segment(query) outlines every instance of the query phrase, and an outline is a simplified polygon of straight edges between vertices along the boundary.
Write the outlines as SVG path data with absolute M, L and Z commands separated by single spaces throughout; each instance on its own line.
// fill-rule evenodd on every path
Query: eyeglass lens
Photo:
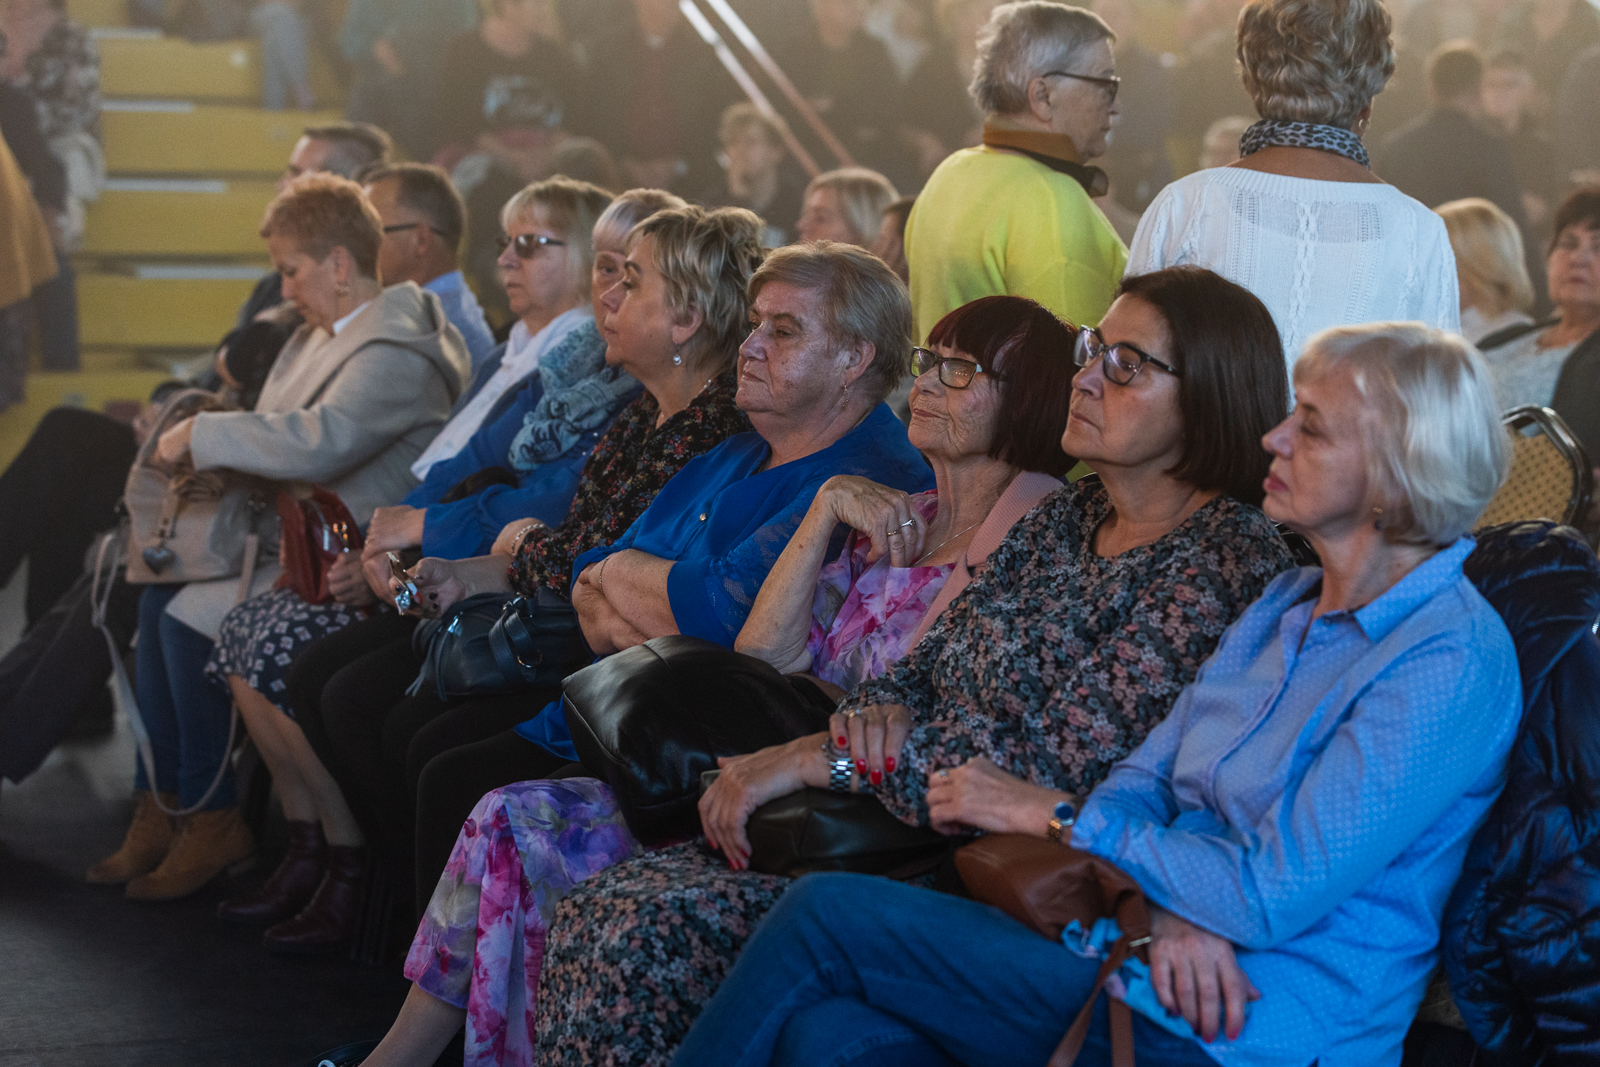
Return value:
M 498 249 L 503 253 L 507 247 L 513 247 L 517 256 L 522 259 L 531 259 L 541 247 L 564 247 L 566 242 L 543 235 L 543 234 L 519 234 L 514 238 L 502 233 L 497 240 Z

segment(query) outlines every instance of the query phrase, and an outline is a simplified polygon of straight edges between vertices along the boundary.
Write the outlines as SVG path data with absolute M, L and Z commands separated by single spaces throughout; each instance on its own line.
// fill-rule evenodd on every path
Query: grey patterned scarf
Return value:
M 1287 120 L 1262 120 L 1251 126 L 1240 140 L 1241 159 L 1269 146 L 1305 147 L 1333 153 L 1350 159 L 1364 167 L 1371 167 L 1368 154 L 1359 136 L 1350 130 L 1338 127 Z
M 523 425 L 510 446 L 508 463 L 518 474 L 525 474 L 566 454 L 585 433 L 604 427 L 640 387 L 630 374 L 605 364 L 606 343 L 592 319 L 573 330 L 540 359 L 538 372 L 544 392 L 532 411 L 525 414 Z

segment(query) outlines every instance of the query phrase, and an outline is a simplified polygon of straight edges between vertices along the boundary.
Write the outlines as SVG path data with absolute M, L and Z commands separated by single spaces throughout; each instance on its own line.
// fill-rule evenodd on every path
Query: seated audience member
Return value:
M 298 178 L 270 204 L 260 230 L 274 265 L 283 276 L 284 293 L 305 319 L 278 359 L 254 411 L 201 413 L 163 432 L 155 456 L 169 470 L 182 460 L 199 473 L 223 469 L 265 479 L 318 484 L 338 494 L 359 523 L 369 519 L 378 503 L 400 497 L 413 483 L 408 467 L 442 425 L 467 373 L 468 356 L 436 297 L 409 283 L 384 289 L 376 277 L 381 221 L 356 184 L 327 174 Z M 140 597 L 136 679 L 139 710 L 154 748 L 154 781 L 137 768 L 135 818 L 121 849 L 87 873 L 91 883 L 126 884 L 129 899 L 166 901 L 192 893 L 253 850 L 251 835 L 237 811 L 229 763 L 229 693 L 205 675 L 223 617 L 237 600 L 239 577 L 182 585 L 151 585 Z M 344 859 L 354 855 L 362 839 L 352 820 L 329 830 L 330 844 L 343 850 L 332 862 L 340 877 L 354 877 Z M 363 580 L 358 564 L 338 566 L 328 578 L 336 596 L 344 600 Z M 251 594 L 270 588 L 281 569 L 270 563 L 257 567 Z M 304 748 L 304 738 L 290 728 L 277 739 Z M 182 809 L 175 826 L 164 809 Z
M 540 1063 L 553 1066 L 579 1062 L 585 1048 L 608 1047 L 639 1064 L 664 1064 L 764 914 L 792 882 L 751 871 L 744 822 L 759 804 L 807 786 L 827 787 L 834 763 L 906 823 L 947 827 L 931 785 L 983 793 L 1031 815 L 1016 799 L 1088 792 L 1162 721 L 1229 626 L 1291 561 L 1283 542 L 1256 506 L 1269 461 L 1259 439 L 1285 414 L 1288 385 L 1275 329 L 1259 299 L 1208 272 L 1184 268 L 1131 279 L 1098 328 L 1081 331 L 1064 448 L 1100 474 L 1055 492 L 1015 525 L 988 565 L 902 661 L 847 694 L 829 732 L 727 761 L 699 807 L 708 843 L 723 850 L 720 860 L 694 842 L 632 858 L 576 886 L 555 910 L 544 945 L 538 1024 Z M 684 1056 L 685 1063 L 730 1063 L 732 1058 Z
M 980 570 L 1014 524 L 1060 484 L 1057 477 L 1073 462 L 1061 450 L 1071 373 L 1059 353 L 1073 341 L 1071 330 L 1030 300 L 991 296 L 950 314 L 935 330 L 932 350 L 917 349 L 920 370 L 908 437 L 935 469 L 936 490 L 913 497 L 862 478 L 836 477 L 824 483 L 763 585 L 734 647 L 783 671 L 805 671 L 834 699 L 864 678 L 877 676 L 899 659 Z M 580 878 L 638 851 L 606 787 L 592 780 L 520 782 L 488 793 L 468 821 L 480 830 L 437 843 L 453 858 L 437 888 L 419 884 L 426 868 L 445 859 L 421 856 L 418 891 L 435 894 L 407 965 L 416 992 L 371 1065 L 402 1062 L 401 1050 L 426 1056 L 467 1020 L 469 1060 L 491 1048 L 532 1049 L 527 1016 L 505 1018 L 490 1006 L 504 1002 L 509 988 L 531 1005 L 537 996 L 538 968 L 512 939 L 543 938 L 543 923 L 561 896 Z M 519 918 L 480 926 L 480 902 L 504 899 Z M 855 532 L 840 558 L 825 563 L 829 543 L 841 523 Z M 438 1021 L 438 1031 L 425 1038 L 413 1029 L 420 1020 Z M 514 864 L 485 863 L 490 854 L 518 857 Z
M 416 568 L 421 603 L 447 610 L 459 598 L 492 591 L 536 597 L 541 588 L 568 596 L 574 558 L 621 536 L 684 465 L 750 427 L 735 405 L 734 353 L 747 327 L 746 287 L 762 256 L 759 219 L 737 208 L 706 213 L 670 198 L 675 206 L 645 217 L 636 210 L 663 192 L 640 191 L 596 231 L 603 254 L 595 261 L 607 362 L 637 378 L 646 390 L 615 422 L 588 459 L 566 519 L 557 526 L 519 516 L 490 547 L 455 562 L 430 556 Z M 310 649 L 290 679 L 291 705 L 400 885 L 412 885 L 417 780 L 427 755 L 501 732 L 528 718 L 539 706 L 528 694 L 445 702 L 428 688 L 407 696 L 423 660 L 410 642 L 414 618 L 381 616 Z M 452 835 L 486 786 L 472 793 L 448 826 Z M 513 737 L 509 757 L 541 751 Z M 387 591 L 387 568 L 375 558 L 384 580 L 373 584 Z
M 1148 967 L 1123 965 L 1116 995 L 1133 1008 L 1133 1041 L 1141 1060 L 1169 1065 L 1241 1062 L 1394 1064 L 1438 957 L 1441 912 L 1473 834 L 1498 795 L 1522 708 L 1517 658 L 1504 624 L 1461 571 L 1474 543 L 1467 532 L 1505 478 L 1510 458 L 1481 359 L 1461 339 L 1413 323 L 1332 329 L 1314 338 L 1296 368 L 1297 412 L 1264 438 L 1272 457 L 1264 510 L 1308 538 L 1327 565 L 1282 574 L 1237 621 L 1162 723 L 1092 791 L 1061 783 L 1005 782 L 983 755 L 926 771 L 926 815 L 936 825 L 1061 839 L 1113 862 L 1138 883 L 1153 908 Z M 825 873 L 803 879 L 766 919 L 673 1062 L 755 1065 L 843 1062 L 850 1047 L 892 1048 L 904 1062 L 1003 1064 L 1045 1062 L 1094 986 L 1100 959 L 1043 937 L 992 907 L 883 880 Z M 1107 1015 L 1095 1013 L 1087 1042 L 1092 1060 L 1106 1063 Z
M 915 197 L 902 197 L 889 205 L 884 211 L 883 218 L 876 236 L 867 249 L 886 263 L 903 282 L 909 283 L 909 267 L 906 260 L 904 239 L 907 222 L 915 204 Z
M 900 196 L 893 185 L 880 173 L 862 168 L 845 168 L 820 174 L 807 185 L 803 198 L 803 209 L 795 226 L 799 242 L 827 241 L 867 248 L 879 234 L 885 211 Z
M 1553 217 L 1554 236 L 1548 252 L 1547 271 L 1550 299 L 1555 308 L 1555 318 L 1542 323 L 1510 327 L 1480 341 L 1493 378 L 1497 400 L 1502 410 L 1526 404 L 1551 406 L 1565 419 L 1591 460 L 1600 461 L 1600 378 L 1600 185 L 1577 189 L 1557 209 Z
M 1495 40 L 1507 47 L 1538 58 L 1535 74 L 1538 112 L 1546 114 L 1576 58 L 1586 50 L 1600 44 L 1600 12 L 1587 0 L 1515 0 L 1496 11 L 1493 4 L 1484 4 L 1488 12 L 1498 17 L 1498 23 L 1486 38 Z
M 787 160 L 787 151 L 779 126 L 748 101 L 729 106 L 723 113 L 719 125 L 721 176 L 698 198 L 708 205 L 746 208 L 766 221 L 764 243 L 771 248 L 789 243 L 789 236 L 800 213 L 804 194 L 803 178 Z
M 1103 163 L 1113 190 L 1102 202 L 1102 209 L 1113 203 L 1120 213 L 1133 216 L 1134 223 L 1159 190 L 1169 183 L 1173 176 L 1168 144 L 1173 133 L 1177 102 L 1173 59 L 1147 46 L 1139 37 L 1143 14 L 1136 0 L 1095 0 L 1087 5 L 1107 23 L 1117 37 L 1117 62 L 1124 84 L 1118 99 L 1120 115 Z
M 933 487 L 933 475 L 882 398 L 909 361 L 909 309 L 904 288 L 876 258 L 850 246 L 822 243 L 775 251 L 749 281 L 750 333 L 739 348 L 737 404 L 756 426 L 682 469 L 620 538 L 582 554 L 572 565 L 571 597 L 589 648 L 600 656 L 677 632 L 733 646 L 767 574 L 803 520 L 820 486 L 835 475 L 854 475 L 909 494 Z M 482 794 L 511 782 L 553 776 L 577 760 L 559 701 L 529 720 L 527 708 L 559 695 L 554 689 L 501 700 L 486 698 L 446 705 L 447 716 L 414 734 L 405 756 L 408 789 L 415 789 L 419 837 L 449 843 Z M 654 297 L 640 286 L 626 292 L 612 314 L 618 322 L 653 313 Z M 421 882 L 430 892 L 448 848 L 441 848 Z M 416 715 L 417 696 L 399 715 Z
M 1201 170 L 1228 166 L 1241 159 L 1240 150 L 1241 141 L 1255 121 L 1247 116 L 1228 116 L 1217 120 L 1206 130 L 1202 142 L 1199 163 Z
M 1533 66 L 1524 54 L 1508 49 L 1500 49 L 1489 54 L 1483 74 L 1482 87 L 1483 121 L 1495 132 L 1504 138 L 1509 148 L 1515 177 L 1531 232 L 1543 232 L 1553 207 L 1560 197 L 1566 183 L 1557 170 L 1557 151 L 1546 133 L 1539 113 L 1538 92 L 1534 79 Z
M 1209 267 L 1256 293 L 1274 313 L 1287 359 L 1294 360 L 1312 334 L 1332 326 L 1381 320 L 1419 320 L 1442 329 L 1456 330 L 1459 316 L 1456 274 L 1444 224 L 1421 204 L 1372 175 L 1361 139 L 1373 101 L 1394 70 L 1390 15 L 1381 0 L 1351 0 L 1331 7 L 1320 0 L 1252 0 L 1239 15 L 1237 45 L 1244 82 L 1262 119 L 1245 134 L 1237 162 L 1180 178 L 1160 193 L 1142 219 L 1128 258 L 1130 275 L 1182 263 Z
M 1529 313 L 1535 298 L 1526 267 L 1522 237 L 1513 220 L 1491 202 L 1477 197 L 1445 203 L 1435 210 L 1445 222 L 1456 263 L 1461 311 L 1461 335 L 1475 345 L 1507 328 L 1532 323 Z
M 908 77 L 903 90 L 902 135 L 914 149 L 924 180 L 951 152 L 980 143 L 983 117 L 967 90 L 977 57 L 977 36 L 1000 0 L 938 0 L 934 11 L 939 36 Z
M 379 254 L 379 277 L 385 287 L 410 281 L 439 297 L 447 317 L 461 334 L 470 356 L 475 374 L 496 345 L 481 308 L 456 263 L 466 224 L 465 206 L 446 173 L 437 168 L 415 163 L 400 163 L 365 171 L 362 177 L 366 194 L 383 222 L 383 240 Z
M 223 902 L 218 915 L 232 922 L 276 923 L 264 936 L 269 948 L 306 952 L 343 945 L 355 917 L 355 879 L 360 873 L 360 856 L 324 847 L 336 832 L 348 839 L 356 822 L 331 776 L 291 717 L 286 679 L 295 659 L 315 640 L 348 627 L 377 603 L 365 580 L 346 582 L 335 605 L 307 603 L 290 588 L 275 589 L 233 608 L 225 618 L 207 671 L 227 684 L 275 782 L 289 818 L 293 845 L 276 875 L 258 891 Z M 638 383 L 622 370 L 606 366 L 604 342 L 585 307 L 579 323 L 540 353 L 536 368 L 504 414 L 480 429 L 455 456 L 436 463 L 426 482 L 407 498 L 416 504 L 376 510 L 368 530 L 373 534 L 362 557 L 346 556 L 339 573 L 355 576 L 377 564 L 387 584 L 387 552 L 425 544 L 447 554 L 474 555 L 488 550 L 510 519 L 557 523 L 573 499 L 584 462 L 620 410 L 638 394 Z M 578 225 L 556 227 L 573 237 L 607 200 L 600 192 L 569 188 L 570 200 L 546 192 L 552 214 L 574 214 Z M 570 260 L 546 270 L 593 273 L 590 241 L 569 240 L 562 250 Z M 509 477 L 470 493 L 451 487 L 490 467 Z M 325 865 L 330 874 L 322 890 L 316 886 Z
M 1579 54 L 1574 60 L 1557 97 L 1551 123 L 1552 138 L 1555 146 L 1558 177 L 1564 182 L 1600 180 L 1600 44 Z M 1581 179 L 1576 175 L 1589 175 Z
M 613 198 L 607 190 L 558 176 L 523 188 L 506 202 L 500 212 L 501 232 L 497 265 L 501 285 L 517 318 L 506 341 L 482 359 L 449 422 L 412 467 L 412 473 L 426 484 L 434 465 L 455 455 L 484 426 L 503 414 L 543 357 L 579 329 L 595 330 L 590 299 L 593 225 Z
M 1107 190 L 1104 174 L 1086 164 L 1106 152 L 1107 137 L 1118 111 L 1112 30 L 1092 12 L 1042 0 L 999 6 L 981 31 L 970 93 L 985 119 L 982 146 L 955 151 L 929 178 L 910 217 L 905 238 L 917 337 L 922 338 L 947 312 L 985 295 L 1008 294 L 1033 298 L 1059 317 L 1072 322 L 1097 322 L 1113 299 L 1126 262 L 1126 248 L 1093 199 Z

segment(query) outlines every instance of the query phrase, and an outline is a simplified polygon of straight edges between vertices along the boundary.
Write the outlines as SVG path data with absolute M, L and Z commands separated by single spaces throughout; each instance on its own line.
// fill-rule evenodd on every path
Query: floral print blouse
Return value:
M 955 565 L 891 568 L 887 555 L 871 564 L 866 563 L 872 540 L 853 535 L 840 557 L 820 569 L 813 605 L 813 619 L 808 641 L 812 674 L 847 690 L 865 678 L 881 675 L 908 652 L 924 618 Z M 910 502 L 927 525 L 937 513 L 937 493 L 913 495 Z
M 529 535 L 511 567 L 511 585 L 520 595 L 531 595 L 541 585 L 567 596 L 572 580 L 571 571 L 574 560 L 589 549 L 612 543 L 637 519 L 665 484 L 693 458 L 711 450 L 727 438 L 752 429 L 747 417 L 735 407 L 736 373 L 732 368 L 710 382 L 688 406 L 656 427 L 660 406 L 647 392 L 620 413 L 585 464 L 576 494 L 562 524 Z
M 33 95 L 36 100 L 42 134 L 48 139 L 83 131 L 100 140 L 100 63 L 97 50 L 87 32 L 75 23 L 62 19 L 47 31 L 39 47 L 25 62 L 23 78 L 14 84 Z
M 912 712 L 912 728 L 903 753 L 903 769 L 885 777 L 876 792 L 886 807 L 904 821 L 927 824 L 926 781 L 929 773 L 982 755 L 1009 773 L 1050 788 L 1082 793 L 1105 777 L 1112 764 L 1133 750 L 1165 715 L 1229 626 L 1293 560 L 1262 511 L 1219 495 L 1163 539 L 1107 559 L 1093 552 L 1094 534 L 1111 511 L 1108 496 L 1098 480 L 1087 479 L 1055 492 L 1014 526 L 985 571 L 942 615 L 911 653 L 884 676 L 864 682 L 846 697 L 840 709 L 901 703 Z

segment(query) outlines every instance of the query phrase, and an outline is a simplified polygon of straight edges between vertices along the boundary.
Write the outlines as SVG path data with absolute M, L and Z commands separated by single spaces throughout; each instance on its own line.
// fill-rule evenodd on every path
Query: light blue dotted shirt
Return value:
M 1220 1038 L 1206 1050 L 1224 1064 L 1341 1067 L 1394 1064 L 1437 959 L 1441 911 L 1462 867 L 1466 847 L 1503 785 L 1505 761 L 1521 715 L 1521 688 L 1514 648 L 1501 619 L 1461 573 L 1474 542 L 1464 537 L 1426 561 L 1380 597 L 1355 612 L 1332 612 L 1312 620 L 1322 572 L 1312 567 L 1281 575 L 1232 627 L 1162 725 L 1088 797 L 1071 842 L 1111 860 L 1137 880 L 1152 901 L 1233 942 L 1243 968 L 1261 993 L 1237 1042 Z

